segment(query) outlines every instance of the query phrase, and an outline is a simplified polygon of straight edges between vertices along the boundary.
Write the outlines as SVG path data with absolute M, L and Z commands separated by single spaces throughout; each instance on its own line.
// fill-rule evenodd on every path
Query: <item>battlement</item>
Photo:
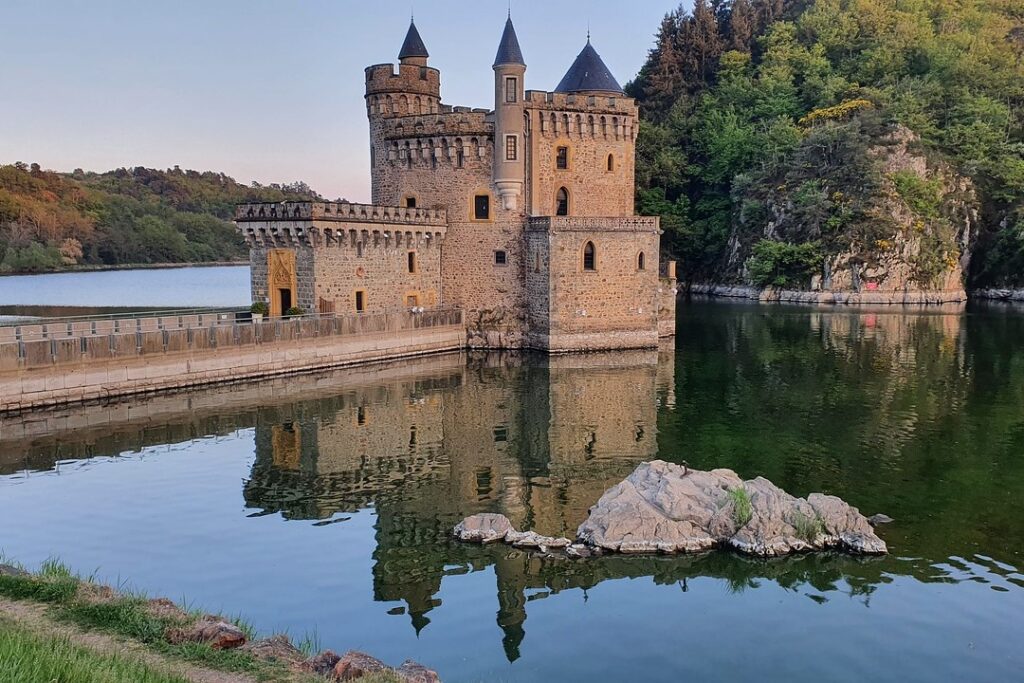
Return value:
M 620 95 L 585 95 L 568 93 L 527 90 L 525 94 L 525 98 L 528 108 L 534 109 L 578 111 L 588 113 L 603 113 L 635 116 L 639 112 L 634 99 Z
M 365 68 L 366 99 L 369 113 L 376 113 L 386 115 L 399 115 L 436 112 L 440 106 L 440 72 L 436 68 L 409 64 L 397 64 L 397 73 L 395 64 L 379 64 Z M 405 107 L 400 106 L 398 99 L 400 95 L 427 98 L 428 102 L 421 99 L 421 108 L 417 110 L 413 108 L 413 103 L 408 101 Z
M 449 112 L 398 117 L 390 118 L 383 122 L 382 134 L 385 140 L 440 136 L 485 136 L 493 133 L 492 113 L 484 109 L 472 109 L 465 107 L 455 107 Z
M 237 205 L 235 211 L 235 222 L 306 221 L 336 221 L 354 223 L 393 224 L 407 226 L 429 226 L 443 228 L 447 226 L 447 212 L 443 209 L 416 208 L 359 204 L 345 202 L 282 202 L 278 203 L 246 203 Z
M 583 232 L 587 233 L 608 232 L 623 232 L 660 234 L 660 218 L 651 216 L 613 217 L 538 216 L 527 218 L 527 232 Z

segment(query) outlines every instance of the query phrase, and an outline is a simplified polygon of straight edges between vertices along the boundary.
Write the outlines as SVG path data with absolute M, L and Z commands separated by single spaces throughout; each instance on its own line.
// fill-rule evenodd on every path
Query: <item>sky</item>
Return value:
M 0 163 L 35 162 L 48 169 L 104 171 L 125 166 L 223 171 L 243 183 L 305 181 L 326 197 L 369 201 L 367 120 L 363 104 L 365 66 L 396 61 L 412 10 L 434 67 L 440 68 L 443 103 L 493 108 L 493 60 L 509 6 L 505 0 L 0 0 L 0 26 L 5 42 L 0 67 Z M 638 73 L 662 16 L 678 4 L 675 0 L 512 0 L 512 15 L 527 64 L 526 88 L 551 91 L 585 44 L 589 24 L 594 46 L 622 85 Z

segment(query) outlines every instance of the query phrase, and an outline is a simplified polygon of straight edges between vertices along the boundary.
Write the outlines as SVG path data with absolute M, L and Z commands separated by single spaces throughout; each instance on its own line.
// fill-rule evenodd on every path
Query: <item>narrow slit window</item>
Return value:
M 596 251 L 593 242 L 587 242 L 584 247 L 583 258 L 583 269 L 586 271 L 592 271 L 596 270 Z
M 513 77 L 507 77 L 505 80 L 505 103 L 513 103 L 517 102 L 518 86 L 517 78 Z
M 637 259 L 637 269 L 641 271 L 645 270 L 646 265 L 645 262 L 645 256 L 644 252 L 639 252 Z
M 557 169 L 563 170 L 568 169 L 568 147 L 561 146 L 557 148 L 556 163 Z
M 609 154 L 607 160 L 607 170 L 612 173 L 615 169 L 615 159 L 613 154 Z
M 563 187 L 558 190 L 556 197 L 556 216 L 569 216 L 569 196 L 567 190 Z
M 415 251 L 409 251 L 407 254 L 407 262 L 408 272 L 411 274 L 415 274 L 417 271 L 417 261 L 416 256 L 417 256 Z
M 364 291 L 360 290 L 355 292 L 355 310 L 358 312 L 364 312 L 366 305 L 366 296 Z

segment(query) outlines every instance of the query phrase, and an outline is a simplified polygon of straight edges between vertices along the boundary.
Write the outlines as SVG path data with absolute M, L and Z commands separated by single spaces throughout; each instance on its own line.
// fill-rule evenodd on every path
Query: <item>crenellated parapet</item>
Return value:
M 635 140 L 639 110 L 634 99 L 624 96 L 579 94 L 536 91 L 526 91 L 527 109 L 533 121 L 534 129 L 544 136 L 574 136 L 598 139 Z
M 589 233 L 610 232 L 622 232 L 660 234 L 660 218 L 652 216 L 606 217 L 539 216 L 527 218 L 527 232 L 585 232 Z
M 365 68 L 367 116 L 387 117 L 437 113 L 442 109 L 440 94 L 440 72 L 435 68 L 411 64 L 400 64 L 396 67 L 392 64 L 379 64 Z
M 415 246 L 429 247 L 438 243 L 447 231 L 447 215 L 445 210 L 357 204 L 345 202 L 284 202 L 280 203 L 249 203 L 236 206 L 235 221 L 239 231 L 250 247 L 271 247 L 278 248 L 344 246 L 360 249 L 368 245 L 390 248 Z
M 493 134 L 494 127 L 492 113 L 484 109 L 472 109 L 465 107 L 454 107 L 450 112 L 391 118 L 381 122 L 381 134 L 385 140 L 422 137 L 455 136 L 485 136 Z

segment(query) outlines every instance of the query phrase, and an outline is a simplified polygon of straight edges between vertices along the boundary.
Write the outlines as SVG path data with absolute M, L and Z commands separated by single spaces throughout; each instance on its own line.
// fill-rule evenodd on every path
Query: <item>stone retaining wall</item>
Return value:
M 141 393 L 262 377 L 464 348 L 465 328 L 461 310 L 435 310 L 416 315 L 404 312 L 373 315 L 265 320 L 257 323 L 241 322 L 206 328 L 170 329 L 0 343 L 0 412 Z
M 964 290 L 932 291 L 862 291 L 858 292 L 785 290 L 772 287 L 763 289 L 739 285 L 695 284 L 690 287 L 690 293 L 729 298 L 742 298 L 768 302 L 802 303 L 840 305 L 900 305 L 904 304 L 923 305 L 930 305 L 966 302 L 968 296 Z

